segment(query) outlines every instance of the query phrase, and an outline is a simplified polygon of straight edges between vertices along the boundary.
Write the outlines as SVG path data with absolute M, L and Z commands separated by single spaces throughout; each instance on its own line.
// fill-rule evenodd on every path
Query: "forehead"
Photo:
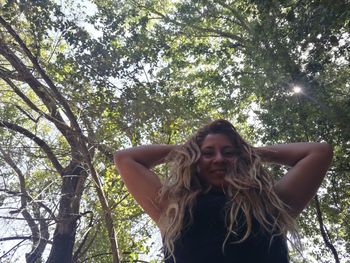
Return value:
M 208 134 L 205 138 L 202 144 L 201 148 L 212 147 L 218 147 L 233 146 L 232 142 L 230 141 L 229 137 L 223 134 Z

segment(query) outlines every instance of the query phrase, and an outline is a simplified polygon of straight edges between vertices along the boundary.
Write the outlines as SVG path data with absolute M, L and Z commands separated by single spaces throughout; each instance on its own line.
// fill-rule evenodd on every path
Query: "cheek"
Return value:
M 238 156 L 235 156 L 231 157 L 227 159 L 228 163 L 232 164 L 236 164 L 240 157 Z
M 203 171 L 206 166 L 207 166 L 207 163 L 202 157 L 198 160 L 197 165 L 197 171 L 199 170 Z
M 234 158 L 228 162 L 229 170 L 234 171 L 238 168 L 239 164 L 239 158 Z
M 206 170 L 205 166 L 202 164 L 198 164 L 196 167 L 196 171 L 198 176 L 201 176 Z
M 228 161 L 228 162 L 230 166 L 235 166 L 237 162 L 237 158 L 233 158 Z
M 208 164 L 209 163 L 202 159 L 200 160 L 199 160 L 196 166 L 196 170 L 198 178 L 204 179 L 205 178 L 208 176 L 207 173 L 209 169 Z

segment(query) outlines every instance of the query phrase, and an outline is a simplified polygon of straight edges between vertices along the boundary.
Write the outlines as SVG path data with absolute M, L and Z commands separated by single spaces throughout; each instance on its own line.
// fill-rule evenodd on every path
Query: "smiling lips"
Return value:
M 226 174 L 226 169 L 222 168 L 217 168 L 219 169 L 214 169 L 210 170 L 210 172 L 211 174 L 224 175 Z

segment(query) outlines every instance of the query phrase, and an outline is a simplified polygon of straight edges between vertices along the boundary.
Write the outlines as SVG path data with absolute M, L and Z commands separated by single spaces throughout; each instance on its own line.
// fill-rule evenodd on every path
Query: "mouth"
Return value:
M 227 171 L 225 170 L 227 169 L 222 169 L 224 168 L 220 169 L 214 169 L 210 171 L 210 173 L 220 175 L 225 175 Z

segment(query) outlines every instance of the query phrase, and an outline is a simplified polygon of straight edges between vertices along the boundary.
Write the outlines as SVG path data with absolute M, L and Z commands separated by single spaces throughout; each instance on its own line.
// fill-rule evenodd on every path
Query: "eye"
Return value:
M 214 155 L 214 152 L 212 151 L 205 151 L 201 152 L 201 155 L 204 157 L 210 157 Z
M 228 157 L 232 157 L 238 154 L 238 151 L 233 149 L 226 149 L 222 152 L 223 156 Z

